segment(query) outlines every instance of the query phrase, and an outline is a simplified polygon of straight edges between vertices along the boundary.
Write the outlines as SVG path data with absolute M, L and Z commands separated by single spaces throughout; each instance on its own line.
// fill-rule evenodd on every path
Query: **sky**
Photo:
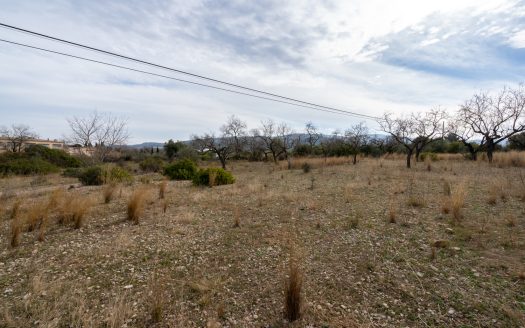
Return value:
M 425 0 L 346 0 L 247 1 L 97 0 L 86 1 L 60 0 L 0 0 L 0 22 L 190 72 L 318 104 L 374 116 L 389 112 L 399 115 L 424 111 L 439 106 L 452 113 L 467 99 L 480 90 L 496 91 L 506 85 L 513 86 L 525 81 L 525 1 L 497 0 Z M 191 135 L 218 131 L 230 115 L 234 115 L 247 122 L 249 128 L 257 128 L 262 120 L 271 119 L 289 124 L 299 133 L 310 120 L 324 133 L 345 129 L 359 123 L 362 119 L 271 102 L 59 56 L 0 42 L 0 125 L 27 124 L 42 138 L 61 138 L 70 134 L 66 118 L 87 116 L 94 111 L 113 114 L 127 120 L 131 137 L 129 143 L 189 139 Z M 179 78 L 193 79 L 174 73 L 52 42 L 10 30 L 0 28 L 0 38 Z M 378 131 L 378 123 L 370 119 L 367 123 L 372 133 Z

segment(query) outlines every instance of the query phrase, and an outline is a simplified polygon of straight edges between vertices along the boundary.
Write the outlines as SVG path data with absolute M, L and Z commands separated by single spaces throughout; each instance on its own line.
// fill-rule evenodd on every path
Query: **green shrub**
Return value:
M 142 171 L 149 172 L 158 172 L 162 171 L 164 165 L 164 161 L 159 157 L 149 157 L 145 159 L 139 164 L 139 165 Z
M 428 152 L 424 152 L 420 154 L 420 159 L 421 161 L 425 161 L 427 157 L 432 161 L 437 161 L 438 159 L 437 155 L 436 153 Z
M 205 169 L 200 169 L 195 175 L 192 180 L 194 185 L 201 185 L 213 187 L 213 186 L 231 184 L 235 182 L 235 179 L 231 173 L 221 168 L 209 168 Z
M 194 177 L 198 170 L 197 165 L 192 161 L 188 159 L 182 159 L 172 164 L 168 165 L 164 168 L 164 175 L 168 176 L 172 180 L 190 180 Z
M 79 178 L 81 174 L 82 174 L 84 170 L 81 168 L 67 168 L 63 170 L 62 175 L 66 177 Z
M 131 183 L 133 180 L 133 176 L 124 168 L 118 166 L 114 166 L 104 171 L 104 182 L 107 183 Z
M 56 166 L 65 168 L 70 167 L 79 167 L 83 166 L 82 160 L 72 156 L 63 150 L 57 149 L 53 149 L 40 145 L 29 145 L 24 151 L 27 156 L 32 157 L 38 157 Z
M 58 167 L 42 159 L 37 157 L 31 158 L 24 154 L 18 153 L 8 153 L 0 155 L 0 175 L 8 175 L 12 174 L 19 175 L 47 174 L 56 172 L 60 171 Z
M 98 166 L 92 166 L 94 167 L 89 167 L 83 170 L 80 174 L 78 178 L 83 185 L 100 185 L 104 184 L 104 173 L 102 168 Z

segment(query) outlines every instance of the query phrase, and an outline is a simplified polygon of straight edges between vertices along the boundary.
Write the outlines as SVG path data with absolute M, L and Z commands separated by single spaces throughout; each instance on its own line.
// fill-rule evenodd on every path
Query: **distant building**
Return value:
M 40 139 L 32 139 L 25 141 L 22 145 L 22 149 L 27 146 L 30 145 L 40 145 L 53 149 L 57 149 L 66 150 L 67 146 L 63 141 L 56 140 L 52 140 L 46 139 L 48 140 Z M 9 150 L 11 148 L 10 145 L 11 143 L 9 139 L 0 136 L 0 152 L 4 152 Z

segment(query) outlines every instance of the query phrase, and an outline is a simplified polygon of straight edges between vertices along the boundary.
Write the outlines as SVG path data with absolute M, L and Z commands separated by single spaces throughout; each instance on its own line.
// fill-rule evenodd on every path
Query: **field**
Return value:
M 80 187 L 77 180 L 57 176 L 0 179 L 0 222 L 0 326 L 13 327 L 311 327 L 525 327 L 525 170 L 508 165 L 491 165 L 482 161 L 474 163 L 451 157 L 444 160 L 416 164 L 408 171 L 402 158 L 362 159 L 354 166 L 349 159 L 308 160 L 312 170 L 303 173 L 301 161 L 295 161 L 293 170 L 268 163 L 232 162 L 230 167 L 237 180 L 235 184 L 210 188 L 193 187 L 190 182 L 168 181 L 163 200 L 158 195 L 164 179 L 158 174 L 137 175 L 132 185 Z M 289 324 L 284 315 L 285 287 L 289 282 L 290 267 L 297 268 L 296 282 L 301 282 L 301 318 Z M 128 203 L 134 192 L 135 200 L 132 220 L 128 220 Z M 16 230 L 20 230 L 18 247 L 10 247 Z M 11 215 L 17 201 L 20 205 L 19 214 Z M 104 194 L 112 196 L 106 204 Z M 35 222 L 33 231 L 26 231 Z

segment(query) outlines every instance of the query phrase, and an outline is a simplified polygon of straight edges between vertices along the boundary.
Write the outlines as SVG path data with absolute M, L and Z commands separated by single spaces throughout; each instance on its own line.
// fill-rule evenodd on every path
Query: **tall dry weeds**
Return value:
M 460 183 L 452 193 L 451 196 L 450 200 L 450 204 L 452 215 L 453 218 L 456 223 L 460 221 L 463 217 L 462 208 L 464 207 L 466 194 L 466 188 L 464 183 Z
M 14 216 L 12 216 L 10 227 L 10 246 L 14 248 L 15 247 L 17 247 L 20 243 L 20 236 L 22 227 L 22 223 L 17 212 Z
M 81 229 L 84 225 L 86 215 L 89 211 L 92 204 L 91 199 L 85 198 L 75 198 L 71 204 L 72 209 L 71 214 L 71 219 L 74 223 L 74 229 Z
M 104 189 L 103 190 L 103 199 L 105 204 L 107 204 L 111 202 L 113 200 L 114 196 L 115 193 L 117 189 L 117 185 L 115 183 L 111 183 L 107 185 L 106 185 Z
M 285 316 L 288 321 L 292 322 L 300 318 L 301 314 L 302 301 L 302 297 L 301 293 L 303 281 L 303 276 L 301 271 L 298 265 L 297 260 L 290 258 L 289 267 L 289 272 L 288 277 L 285 288 L 285 302 L 284 306 Z
M 159 186 L 159 199 L 164 199 L 167 187 L 167 181 L 165 180 L 163 180 Z
M 127 206 L 127 219 L 131 221 L 135 224 L 139 224 L 139 220 L 143 213 L 147 194 L 147 190 L 143 188 L 139 188 L 133 192 Z

